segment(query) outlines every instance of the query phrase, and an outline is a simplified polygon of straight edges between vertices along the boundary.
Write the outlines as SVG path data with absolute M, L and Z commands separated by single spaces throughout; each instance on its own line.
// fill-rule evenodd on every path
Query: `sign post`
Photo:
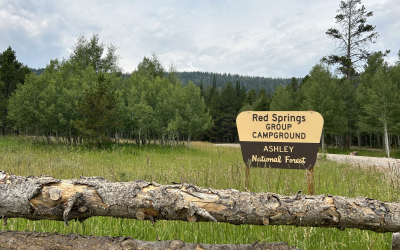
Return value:
M 314 169 L 313 167 L 311 168 L 306 170 L 307 172 L 307 178 L 308 184 L 307 189 L 308 193 L 306 194 L 310 195 L 314 195 Z
M 243 159 L 247 167 L 283 168 L 286 169 L 304 169 L 308 170 L 308 194 L 314 193 L 313 180 L 313 167 L 316 161 L 323 124 L 323 118 L 318 112 L 310 111 L 244 111 L 238 115 L 236 119 Z M 246 186 L 249 174 L 246 168 Z
M 246 164 L 245 177 L 245 185 L 246 191 L 248 190 L 250 181 L 250 166 Z

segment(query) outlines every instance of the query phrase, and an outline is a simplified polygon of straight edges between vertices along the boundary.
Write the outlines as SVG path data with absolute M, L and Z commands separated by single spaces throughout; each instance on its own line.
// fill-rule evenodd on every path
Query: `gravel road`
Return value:
M 351 164 L 363 166 L 371 166 L 384 167 L 388 169 L 386 170 L 392 170 L 392 172 L 395 168 L 396 170 L 400 169 L 400 159 L 390 158 L 371 157 L 361 156 L 347 155 L 331 154 L 318 154 L 319 157 L 326 155 L 326 158 L 333 161 L 349 163 Z M 240 148 L 240 144 L 214 144 L 215 146 L 232 147 L 236 147 Z

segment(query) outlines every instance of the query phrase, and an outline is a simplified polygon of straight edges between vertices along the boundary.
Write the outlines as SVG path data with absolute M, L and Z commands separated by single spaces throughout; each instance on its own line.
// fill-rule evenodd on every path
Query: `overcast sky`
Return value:
M 200 0 L 96 1 L 90 0 L 80 1 L 40 1 L 0 0 L 0 53 L 10 46 L 17 52 L 17 60 L 33 68 L 45 67 L 51 59 L 67 57 L 78 35 L 82 33 L 89 37 L 94 33 L 98 33 L 102 42 L 115 44 L 122 58 L 120 63 L 126 73 L 133 71 L 144 56 L 150 56 L 151 52 L 155 52 L 166 67 L 172 61 L 179 71 L 202 71 L 271 77 L 303 77 L 323 56 L 331 54 L 335 48 L 335 43 L 324 34 L 328 28 L 337 27 L 334 19 L 340 0 L 283 0 L 279 1 L 265 0 L 209 0 Z M 387 61 L 393 64 L 397 59 L 397 53 L 400 49 L 400 5 L 398 0 L 362 0 L 367 10 L 375 14 L 366 21 L 375 26 L 379 36 L 376 43 L 369 46 L 372 51 L 389 49 L 392 51 Z

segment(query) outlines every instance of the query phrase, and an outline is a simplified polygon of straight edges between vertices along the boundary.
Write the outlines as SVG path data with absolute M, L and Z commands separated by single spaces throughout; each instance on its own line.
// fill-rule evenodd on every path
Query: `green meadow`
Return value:
M 48 175 L 62 179 L 79 178 L 79 176 L 100 176 L 112 181 L 121 182 L 141 179 L 162 184 L 171 184 L 171 182 L 185 182 L 207 188 L 222 189 L 231 188 L 244 191 L 245 183 L 245 167 L 242 159 L 240 148 L 217 147 L 210 143 L 191 142 L 192 149 L 181 146 L 171 146 L 126 144 L 105 149 L 95 149 L 82 146 L 75 146 L 41 143 L 30 139 L 14 137 L 0 137 L 0 169 L 18 175 L 26 176 L 33 175 Z M 304 249 L 391 249 L 391 233 L 382 234 L 354 229 L 339 230 L 335 228 L 322 228 L 283 226 L 261 226 L 245 225 L 237 226 L 224 223 L 203 222 L 197 223 L 174 221 L 157 221 L 154 226 L 150 221 L 96 217 L 87 220 L 82 223 L 71 221 L 68 227 L 63 222 L 46 220 L 40 221 L 31 221 L 23 219 L 9 219 L 7 225 L 0 226 L 0 230 L 51 232 L 57 232 L 62 234 L 75 233 L 100 236 L 130 236 L 138 239 L 150 241 L 179 239 L 187 242 L 215 244 L 233 243 L 237 244 L 252 243 L 258 240 L 268 242 L 288 242 L 289 245 Z M 326 160 L 323 156 L 315 165 L 315 194 L 327 194 L 351 197 L 364 196 L 385 201 L 399 201 L 399 179 L 383 173 L 375 168 L 355 167 Z M 307 191 L 306 171 L 300 170 L 269 169 L 252 168 L 250 172 L 250 181 L 249 190 L 253 192 L 273 192 L 284 195 L 293 195 L 299 190 Z

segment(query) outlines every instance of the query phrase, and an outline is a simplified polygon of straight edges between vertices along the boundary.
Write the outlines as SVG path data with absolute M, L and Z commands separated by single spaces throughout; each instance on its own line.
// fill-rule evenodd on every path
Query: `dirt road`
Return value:
M 348 163 L 356 165 L 365 166 L 376 166 L 388 168 L 388 170 L 392 170 L 394 168 L 399 169 L 400 167 L 400 159 L 390 158 L 371 157 L 361 156 L 348 155 L 330 154 L 318 154 L 319 157 L 324 157 L 325 155 L 327 159 L 334 161 Z M 216 146 L 232 147 L 236 147 L 240 148 L 240 144 L 213 144 Z

